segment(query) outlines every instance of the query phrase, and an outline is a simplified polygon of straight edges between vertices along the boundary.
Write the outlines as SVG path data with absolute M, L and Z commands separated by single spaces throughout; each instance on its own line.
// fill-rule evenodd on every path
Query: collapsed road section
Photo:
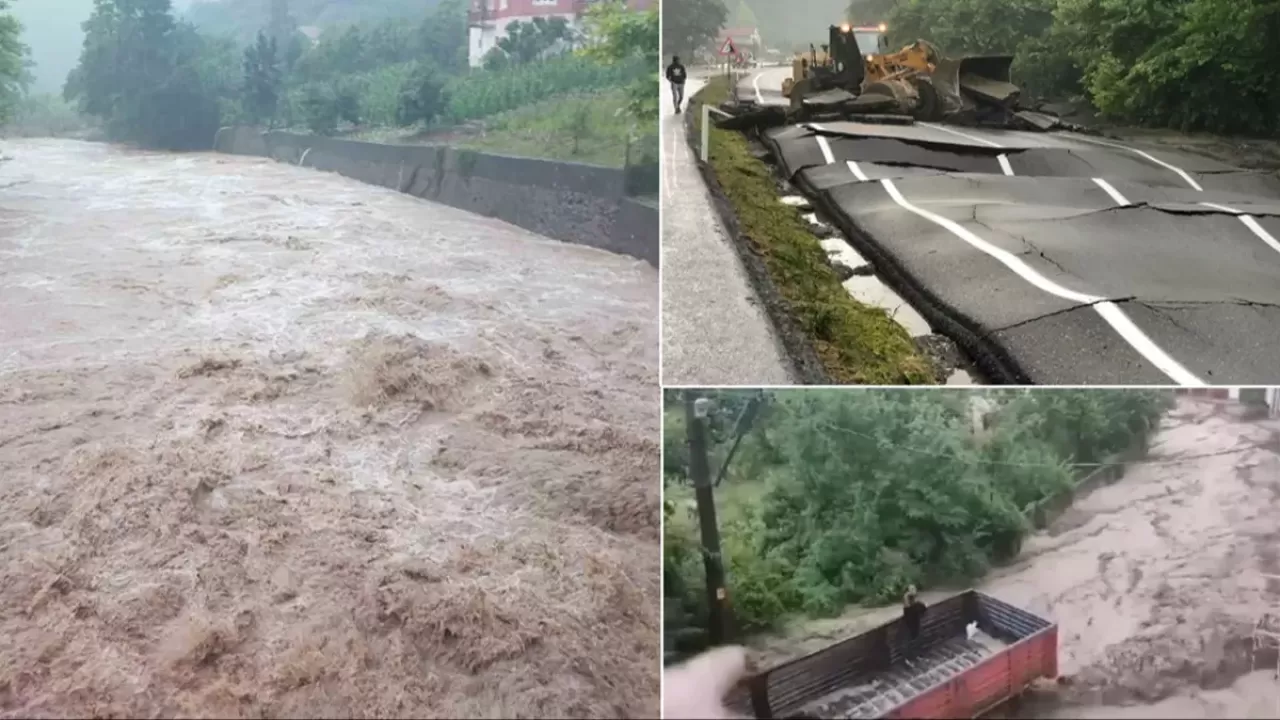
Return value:
M 893 126 L 840 122 L 775 129 L 765 136 L 788 177 L 821 208 L 892 285 L 915 302 L 917 309 L 967 350 L 992 377 L 1061 384 L 1261 383 L 1271 377 L 1280 311 L 1280 242 L 1280 183 L 1272 176 L 1236 170 L 1193 155 L 1162 160 L 1069 134 L 1041 134 L 931 125 Z
M 1198 155 L 1142 149 L 1080 132 L 1037 132 L 914 121 L 888 123 L 826 118 L 757 130 L 787 183 L 800 190 L 874 267 L 876 273 L 943 334 L 956 341 L 991 381 L 1045 384 L 1256 384 L 1274 380 L 1274 358 L 1280 346 L 1280 293 L 1274 279 L 1280 271 L 1280 181 L 1274 175 L 1242 170 Z M 744 78 L 737 87 L 741 98 L 777 103 L 785 73 L 770 68 Z

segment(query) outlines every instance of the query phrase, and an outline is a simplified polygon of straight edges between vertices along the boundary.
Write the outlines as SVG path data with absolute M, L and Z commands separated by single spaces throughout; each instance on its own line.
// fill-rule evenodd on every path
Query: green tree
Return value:
M 728 12 L 722 0 L 678 0 L 666 8 L 662 21 L 662 46 L 667 54 L 679 54 L 690 56 L 696 51 L 703 48 L 715 39 L 726 23 Z
M 204 149 L 209 146 L 220 122 L 219 90 L 213 69 L 222 65 L 206 62 L 211 53 L 217 54 L 219 45 L 205 41 L 190 25 L 179 25 L 172 18 L 170 0 L 95 0 L 94 12 L 84 24 L 85 38 L 79 63 L 69 76 L 63 93 L 67 100 L 76 102 L 81 112 L 101 120 L 110 138 L 170 149 Z
M 496 48 L 516 64 L 525 64 L 544 57 L 554 49 L 571 43 L 573 39 L 572 30 L 565 19 L 561 17 L 544 18 L 536 17 L 529 21 L 515 21 L 507 26 L 506 35 L 497 41 Z
M 0 123 L 7 122 L 12 119 L 23 96 L 30 79 L 28 72 L 29 50 L 21 41 L 22 26 L 13 14 L 9 10 L 9 0 L 0 0 Z
M 468 67 L 467 30 L 467 6 L 463 0 L 443 0 L 440 4 L 421 24 L 418 31 L 420 48 L 420 54 L 430 58 L 441 71 L 450 74 L 458 74 L 464 72 Z
M 310 131 L 318 135 L 331 135 L 336 131 L 340 116 L 337 95 L 332 85 L 324 83 L 314 82 L 303 86 L 301 90 L 301 100 L 300 105 L 303 119 Z
M 252 123 L 273 123 L 277 110 L 282 80 L 276 40 L 263 32 L 258 35 L 257 42 L 245 51 L 243 64 L 244 74 L 243 100 L 245 113 Z
M 658 71 L 661 67 L 659 7 L 643 12 L 630 12 L 623 1 L 608 1 L 593 5 L 586 15 L 585 24 L 586 46 L 580 51 L 586 56 L 606 65 L 613 65 L 638 61 L 651 70 L 633 82 L 629 88 L 631 113 L 640 123 L 656 123 L 658 116 Z
M 401 91 L 397 119 L 398 125 L 407 126 L 419 123 L 428 124 L 443 113 L 448 102 L 445 90 L 446 78 L 433 62 L 426 60 L 416 64 L 410 76 Z
M 739 622 L 749 631 L 770 627 L 787 614 L 829 615 L 857 602 L 879 603 L 897 597 L 905 586 L 969 581 L 1016 555 L 1036 509 L 1043 500 L 1068 493 L 1085 471 L 1071 465 L 1104 460 L 1147 435 L 1171 405 L 1171 395 L 1156 391 L 1085 391 L 1044 389 L 1033 391 L 947 391 L 932 393 L 889 391 L 767 391 L 767 406 L 742 444 L 725 484 L 716 489 L 725 559 Z M 668 637 L 692 651 L 704 606 L 696 519 L 691 512 L 691 491 L 680 482 L 687 465 L 684 419 L 676 391 L 664 395 L 665 498 L 664 563 L 669 582 L 665 603 L 679 619 L 666 627 Z M 708 420 L 713 467 L 731 440 L 740 405 L 751 395 L 733 391 L 707 393 L 716 406 Z M 995 424 L 984 431 L 972 422 L 978 400 L 994 413 Z

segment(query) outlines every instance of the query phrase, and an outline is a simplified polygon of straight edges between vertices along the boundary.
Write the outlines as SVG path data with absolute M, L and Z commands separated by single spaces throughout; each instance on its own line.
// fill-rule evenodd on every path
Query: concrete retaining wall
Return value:
M 560 241 L 590 246 L 643 259 L 657 268 L 660 224 L 657 206 L 638 202 L 626 196 L 626 176 L 623 170 L 582 164 L 503 156 L 433 145 L 414 146 L 367 143 L 274 131 L 264 133 L 248 127 L 228 127 L 220 130 L 213 144 L 216 152 L 271 157 L 277 160 L 331 172 L 501 220 Z

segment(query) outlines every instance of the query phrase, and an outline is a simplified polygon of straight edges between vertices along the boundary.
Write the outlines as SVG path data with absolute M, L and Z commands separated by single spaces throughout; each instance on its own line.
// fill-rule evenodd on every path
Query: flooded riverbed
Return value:
M 537 237 L 511 226 L 325 173 L 245 157 L 150 154 L 77 141 L 6 142 L 0 178 L 0 606 L 7 608 L 0 626 L 0 715 L 366 716 L 646 716 L 658 708 L 657 272 L 640 261 Z
M 1280 582 L 1266 576 L 1280 574 L 1280 420 L 1245 421 L 1233 405 L 1183 399 L 1155 436 L 1148 464 L 1131 466 L 1123 478 L 1080 499 L 1046 530 L 1029 537 L 1017 562 L 989 573 L 977 589 L 1051 619 L 1059 624 L 1059 669 L 1064 682 L 1035 689 L 1008 717 L 1071 718 L 1280 718 L 1280 682 L 1275 675 L 1275 652 L 1252 654 L 1253 628 L 1266 613 L 1280 614 Z M 799 622 L 784 634 L 759 637 L 753 641 L 754 656 L 763 667 L 815 651 L 901 615 L 899 606 L 851 610 L 838 619 Z M 921 599 L 934 604 L 951 592 L 928 592 Z

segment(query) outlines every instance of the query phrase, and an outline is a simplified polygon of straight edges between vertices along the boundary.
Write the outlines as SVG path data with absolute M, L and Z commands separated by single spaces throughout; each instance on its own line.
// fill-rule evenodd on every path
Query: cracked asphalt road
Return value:
M 963 347 L 1011 376 L 1034 384 L 1266 384 L 1276 382 L 1280 332 L 1280 178 L 1232 167 L 1202 156 L 1139 147 L 1071 132 L 1041 133 L 953 127 L 929 123 L 901 126 L 833 122 L 775 129 L 766 137 L 789 178 L 827 212 L 856 248 L 878 257 L 877 270 L 894 265 L 895 284 L 906 288 L 926 315 L 945 316 Z M 766 68 L 743 77 L 740 93 L 766 103 L 778 102 L 786 68 Z

